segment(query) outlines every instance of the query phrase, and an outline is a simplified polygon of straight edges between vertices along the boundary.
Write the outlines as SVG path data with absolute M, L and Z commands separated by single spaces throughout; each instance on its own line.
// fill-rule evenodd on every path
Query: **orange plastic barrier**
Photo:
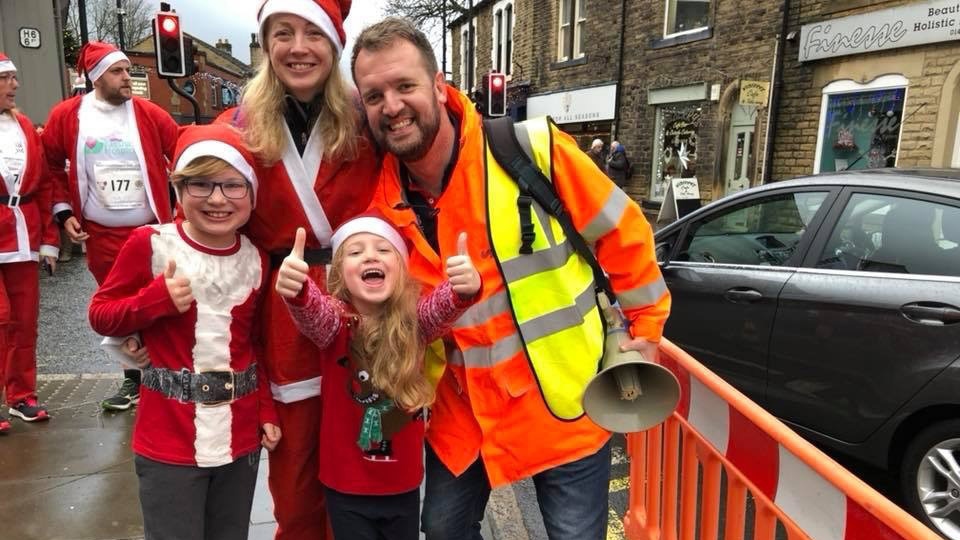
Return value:
M 676 411 L 660 427 L 627 436 L 630 465 L 629 505 L 624 518 L 625 533 L 630 540 L 757 539 L 873 540 L 878 539 L 939 540 L 939 536 L 885 498 L 672 343 L 664 340 L 660 348 L 661 362 L 679 377 L 683 394 Z

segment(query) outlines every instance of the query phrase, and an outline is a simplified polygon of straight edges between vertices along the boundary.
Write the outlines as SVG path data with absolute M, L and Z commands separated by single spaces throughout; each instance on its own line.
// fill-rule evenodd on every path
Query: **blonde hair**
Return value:
M 170 178 L 170 182 L 179 190 L 183 181 L 190 178 L 214 176 L 227 169 L 232 167 L 229 163 L 222 159 L 212 156 L 201 156 L 191 161 L 184 167 L 171 173 Z
M 425 351 L 418 323 L 417 309 L 420 287 L 409 275 L 405 264 L 401 264 L 396 288 L 377 314 L 363 317 L 359 326 L 351 338 L 350 351 L 354 357 L 366 360 L 372 383 L 390 397 L 400 409 L 411 411 L 430 405 L 434 400 L 435 392 L 424 373 L 422 363 Z M 347 303 L 352 301 L 344 280 L 343 269 L 344 250 L 342 246 L 334 255 L 327 278 L 327 287 L 332 295 Z
M 284 107 L 286 90 L 271 66 L 269 51 L 270 39 L 265 36 L 263 46 L 263 57 L 256 75 L 247 84 L 241 97 L 240 108 L 243 112 L 245 139 L 251 151 L 268 166 L 281 160 L 287 138 L 284 133 Z M 353 100 L 336 61 L 321 89 L 323 106 L 318 119 L 325 158 L 332 160 L 350 160 L 356 158 L 359 133 Z M 264 35 L 269 37 L 269 20 Z

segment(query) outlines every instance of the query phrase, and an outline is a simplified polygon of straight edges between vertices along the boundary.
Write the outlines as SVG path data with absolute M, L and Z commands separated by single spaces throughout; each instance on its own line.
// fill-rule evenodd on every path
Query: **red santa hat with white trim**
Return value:
M 77 69 L 78 73 L 86 73 L 90 81 L 94 82 L 100 78 L 112 65 L 120 61 L 125 60 L 130 61 L 127 56 L 113 45 L 108 43 L 96 41 L 90 41 L 81 48 L 78 57 Z
M 331 238 L 331 247 L 334 254 L 347 239 L 356 234 L 363 233 L 371 233 L 386 239 L 398 252 L 404 261 L 408 261 L 408 248 L 402 235 L 395 225 L 391 222 L 381 213 L 375 210 L 370 210 L 348 220 L 339 226 Z
M 185 126 L 180 128 L 173 161 L 175 172 L 185 168 L 193 161 L 201 157 L 214 157 L 223 160 L 235 169 L 250 183 L 253 195 L 252 200 L 255 207 L 258 181 L 255 171 L 255 159 L 253 155 L 247 148 L 239 131 L 229 124 L 225 123 Z
M 258 12 L 259 31 L 261 44 L 266 48 L 267 44 L 265 37 L 267 20 L 271 15 L 282 13 L 297 15 L 319 27 L 330 40 L 334 47 L 337 55 L 339 57 L 346 42 L 346 35 L 343 27 L 343 23 L 350 11 L 352 0 L 264 0 Z
M 15 72 L 17 69 L 13 62 L 2 52 L 0 52 L 0 73 L 11 72 Z

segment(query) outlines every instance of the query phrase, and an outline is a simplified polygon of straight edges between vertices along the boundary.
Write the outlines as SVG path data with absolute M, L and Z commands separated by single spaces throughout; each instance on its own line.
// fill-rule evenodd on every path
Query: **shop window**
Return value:
M 689 104 L 677 103 L 658 107 L 656 114 L 655 149 L 652 174 L 651 200 L 663 201 L 669 182 L 674 178 L 696 178 L 698 141 L 702 110 L 698 103 Z
M 511 75 L 512 71 L 513 8 L 513 1 L 495 4 L 493 10 L 493 47 L 491 52 L 492 68 L 507 75 Z
M 849 81 L 837 81 L 826 86 L 823 91 L 817 150 L 814 167 L 814 173 L 848 170 L 892 167 L 896 166 L 906 94 L 907 80 L 900 75 L 886 75 L 864 85 Z
M 664 35 L 669 35 L 694 31 L 708 26 L 708 21 L 710 4 L 710 0 L 666 0 L 666 15 Z
M 461 27 L 460 56 L 460 80 L 463 91 L 472 91 L 475 87 L 477 83 L 477 77 L 476 48 L 477 43 L 476 26 L 476 19 L 474 19 L 473 24 L 467 24 Z
M 584 0 L 560 0 L 560 4 L 558 57 L 558 61 L 566 61 L 584 56 L 583 41 L 583 32 L 585 25 L 585 17 Z

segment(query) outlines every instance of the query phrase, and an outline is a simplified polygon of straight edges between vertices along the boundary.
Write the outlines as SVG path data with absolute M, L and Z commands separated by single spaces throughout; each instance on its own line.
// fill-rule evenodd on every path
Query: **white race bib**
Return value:
M 96 189 L 94 191 L 98 200 L 104 209 L 114 210 L 141 209 L 147 207 L 147 201 L 144 183 L 138 162 L 124 161 L 98 161 L 94 166 L 95 177 L 94 184 Z

